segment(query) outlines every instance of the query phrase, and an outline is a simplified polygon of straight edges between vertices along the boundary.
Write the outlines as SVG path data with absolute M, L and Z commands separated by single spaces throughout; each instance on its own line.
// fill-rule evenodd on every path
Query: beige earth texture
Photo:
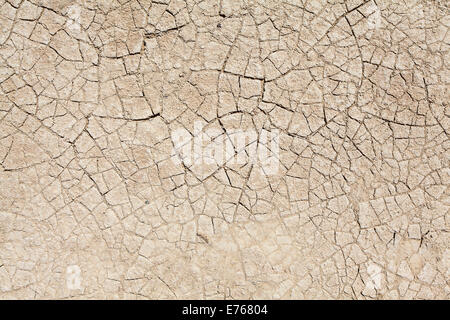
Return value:
M 91 0 L 0 0 L 0 299 L 450 299 L 450 177 L 449 162 L 450 2 L 443 0 Z

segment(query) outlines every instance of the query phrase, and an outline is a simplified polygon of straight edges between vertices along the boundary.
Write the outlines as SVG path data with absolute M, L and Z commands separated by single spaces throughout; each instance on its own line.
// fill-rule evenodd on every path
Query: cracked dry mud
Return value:
M 133 0 L 105 1 L 0 0 L 0 299 L 85 298 L 158 299 L 448 299 L 450 294 L 449 183 L 449 9 L 447 1 L 270 0 Z M 234 129 L 279 131 L 278 172 L 267 175 L 257 162 L 190 166 L 172 161 L 177 156 L 170 133 L 183 127 L 193 135 L 195 122 L 217 130 L 225 139 Z

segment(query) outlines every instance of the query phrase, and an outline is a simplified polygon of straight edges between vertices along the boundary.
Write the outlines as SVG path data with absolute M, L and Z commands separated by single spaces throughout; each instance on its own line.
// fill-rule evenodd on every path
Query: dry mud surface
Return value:
M 448 299 L 450 294 L 449 183 L 449 9 L 447 1 L 279 0 L 125 0 L 105 1 L 0 0 L 0 299 L 85 298 L 150 299 Z M 193 154 L 183 154 L 176 146 L 176 132 L 184 137 L 203 137 Z M 228 146 L 226 161 L 216 161 L 208 146 Z M 249 150 L 251 145 L 268 152 L 269 165 Z M 240 132 L 249 133 L 243 148 L 232 138 Z M 263 140 L 263 132 L 276 138 Z

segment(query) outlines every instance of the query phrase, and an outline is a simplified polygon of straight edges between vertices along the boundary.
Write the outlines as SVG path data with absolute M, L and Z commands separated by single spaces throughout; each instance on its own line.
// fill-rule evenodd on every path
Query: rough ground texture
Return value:
M 127 0 L 106 1 L 0 0 L 0 298 L 6 298 L 229 299 L 241 298 L 422 299 L 450 298 L 449 180 L 449 10 L 447 1 L 279 0 Z M 232 129 L 279 130 L 279 168 L 276 174 L 265 174 L 256 163 L 190 166 L 174 162 L 172 132 L 183 127 L 193 134 L 195 121 L 220 131 L 225 137 Z

